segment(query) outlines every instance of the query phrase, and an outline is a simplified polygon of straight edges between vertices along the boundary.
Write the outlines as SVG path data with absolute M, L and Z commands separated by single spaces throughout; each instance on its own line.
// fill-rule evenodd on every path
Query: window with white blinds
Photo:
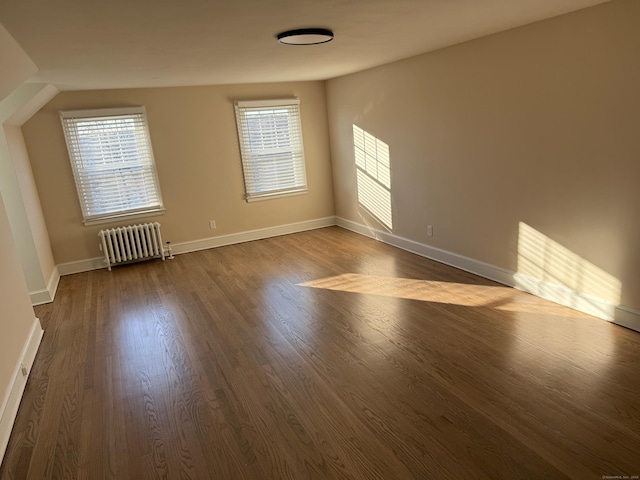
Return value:
M 130 107 L 128 108 L 69 111 L 61 111 L 60 115 L 85 224 L 98 223 L 108 219 L 132 215 L 157 213 L 164 211 L 148 131 L 144 107 Z
M 307 192 L 307 186 L 300 117 L 299 99 L 285 99 L 281 100 L 253 101 L 239 101 L 235 103 L 236 117 L 245 183 L 247 201 L 258 200 L 276 196 L 295 194 Z

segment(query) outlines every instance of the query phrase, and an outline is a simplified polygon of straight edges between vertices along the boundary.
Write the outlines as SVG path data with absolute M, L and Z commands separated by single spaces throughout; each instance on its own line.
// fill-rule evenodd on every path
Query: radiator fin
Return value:
M 105 262 L 109 270 L 111 270 L 111 266 L 116 264 L 153 258 L 160 258 L 165 259 L 165 255 L 160 230 L 160 224 L 157 222 L 125 226 L 101 230 L 98 235 L 101 237 L 101 248 L 105 256 Z

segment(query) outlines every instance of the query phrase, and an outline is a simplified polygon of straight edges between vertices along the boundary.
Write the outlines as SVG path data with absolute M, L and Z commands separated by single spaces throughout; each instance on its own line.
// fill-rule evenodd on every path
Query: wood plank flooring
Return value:
M 640 334 L 334 227 L 183 255 L 167 262 L 155 261 L 62 277 L 55 302 L 35 309 L 46 330 L 0 472 L 0 479 L 387 479 L 598 479 L 605 475 L 640 475 Z

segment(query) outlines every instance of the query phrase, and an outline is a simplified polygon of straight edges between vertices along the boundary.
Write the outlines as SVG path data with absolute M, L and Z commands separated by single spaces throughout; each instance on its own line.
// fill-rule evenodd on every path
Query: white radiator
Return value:
M 160 224 L 156 222 L 114 228 L 102 230 L 97 234 L 101 237 L 101 243 L 100 247 L 105 256 L 105 261 L 110 272 L 112 265 L 117 264 L 153 258 L 161 258 L 164 262 L 165 256 L 160 230 Z

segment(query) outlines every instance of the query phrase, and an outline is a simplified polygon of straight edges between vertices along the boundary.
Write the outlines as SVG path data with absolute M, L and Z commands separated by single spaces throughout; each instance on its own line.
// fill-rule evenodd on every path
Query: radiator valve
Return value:
M 167 259 L 173 259 L 174 257 L 172 253 L 172 249 L 170 243 L 170 241 L 167 241 L 166 244 L 165 251 L 168 255 Z

